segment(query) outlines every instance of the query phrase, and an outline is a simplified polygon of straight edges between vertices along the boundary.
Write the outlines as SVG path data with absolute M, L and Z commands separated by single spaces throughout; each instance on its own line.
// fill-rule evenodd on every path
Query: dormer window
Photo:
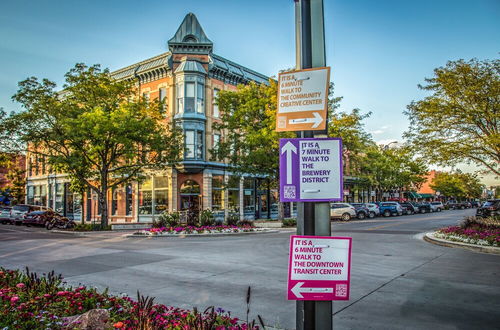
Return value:
M 191 43 L 195 43 L 198 42 L 198 41 L 194 35 L 188 35 L 183 38 L 183 42 Z

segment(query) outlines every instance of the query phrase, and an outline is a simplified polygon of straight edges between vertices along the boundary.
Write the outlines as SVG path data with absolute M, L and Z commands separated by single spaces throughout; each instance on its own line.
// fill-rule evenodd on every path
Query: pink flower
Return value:
M 24 288 L 25 286 L 25 284 L 23 283 L 19 283 L 15 286 L 18 288 Z
M 19 297 L 17 296 L 13 296 L 10 300 L 11 303 L 16 303 L 19 299 Z
M 49 294 L 44 294 L 43 296 L 46 298 L 50 298 L 52 296 Z
M 66 295 L 67 292 L 65 291 L 59 291 L 58 293 L 57 291 L 57 296 L 62 296 Z

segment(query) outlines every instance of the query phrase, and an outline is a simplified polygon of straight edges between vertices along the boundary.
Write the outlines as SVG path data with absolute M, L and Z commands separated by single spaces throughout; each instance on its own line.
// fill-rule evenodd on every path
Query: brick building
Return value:
M 164 211 L 179 211 L 209 209 L 216 211 L 218 217 L 227 216 L 229 212 L 239 214 L 240 218 L 273 218 L 277 216 L 277 192 L 268 188 L 265 178 L 233 176 L 227 164 L 211 161 L 209 150 L 220 140 L 223 133 L 212 129 L 212 124 L 219 120 L 219 110 L 214 100 L 220 90 L 235 90 L 237 85 L 250 82 L 267 83 L 268 77 L 213 53 L 213 43 L 205 34 L 195 15 L 189 12 L 174 35 L 169 41 L 167 52 L 112 72 L 114 79 L 134 80 L 141 95 L 152 100 L 158 98 L 166 103 L 165 114 L 179 121 L 184 133 L 185 150 L 183 159 L 178 166 L 160 171 L 147 173 L 148 178 L 142 183 L 133 182 L 109 193 L 110 222 L 149 222 Z M 27 186 L 27 203 L 44 204 L 67 216 L 78 219 L 82 214 L 88 222 L 98 217 L 97 197 L 90 193 L 83 197 L 70 191 L 68 181 L 64 174 L 48 173 L 43 161 L 30 155 L 27 160 L 28 181 Z

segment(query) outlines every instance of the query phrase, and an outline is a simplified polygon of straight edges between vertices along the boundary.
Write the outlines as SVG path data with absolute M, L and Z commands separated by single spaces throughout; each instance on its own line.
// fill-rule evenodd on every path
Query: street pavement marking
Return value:
M 404 224 L 412 223 L 424 221 L 436 220 L 436 218 L 425 218 L 423 219 L 411 220 L 407 222 L 402 221 L 394 222 L 387 224 L 374 227 L 367 228 L 366 230 L 375 230 L 383 228 L 388 227 L 398 226 Z

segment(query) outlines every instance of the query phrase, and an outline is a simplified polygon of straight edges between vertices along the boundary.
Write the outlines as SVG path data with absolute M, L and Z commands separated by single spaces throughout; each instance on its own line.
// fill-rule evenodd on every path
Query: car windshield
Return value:
M 500 201 L 486 201 L 483 205 L 483 207 L 488 207 L 493 206 Z
M 441 204 L 441 202 L 433 202 L 430 204 L 437 205 Z
M 393 206 L 396 204 L 394 203 L 381 203 L 382 206 Z

